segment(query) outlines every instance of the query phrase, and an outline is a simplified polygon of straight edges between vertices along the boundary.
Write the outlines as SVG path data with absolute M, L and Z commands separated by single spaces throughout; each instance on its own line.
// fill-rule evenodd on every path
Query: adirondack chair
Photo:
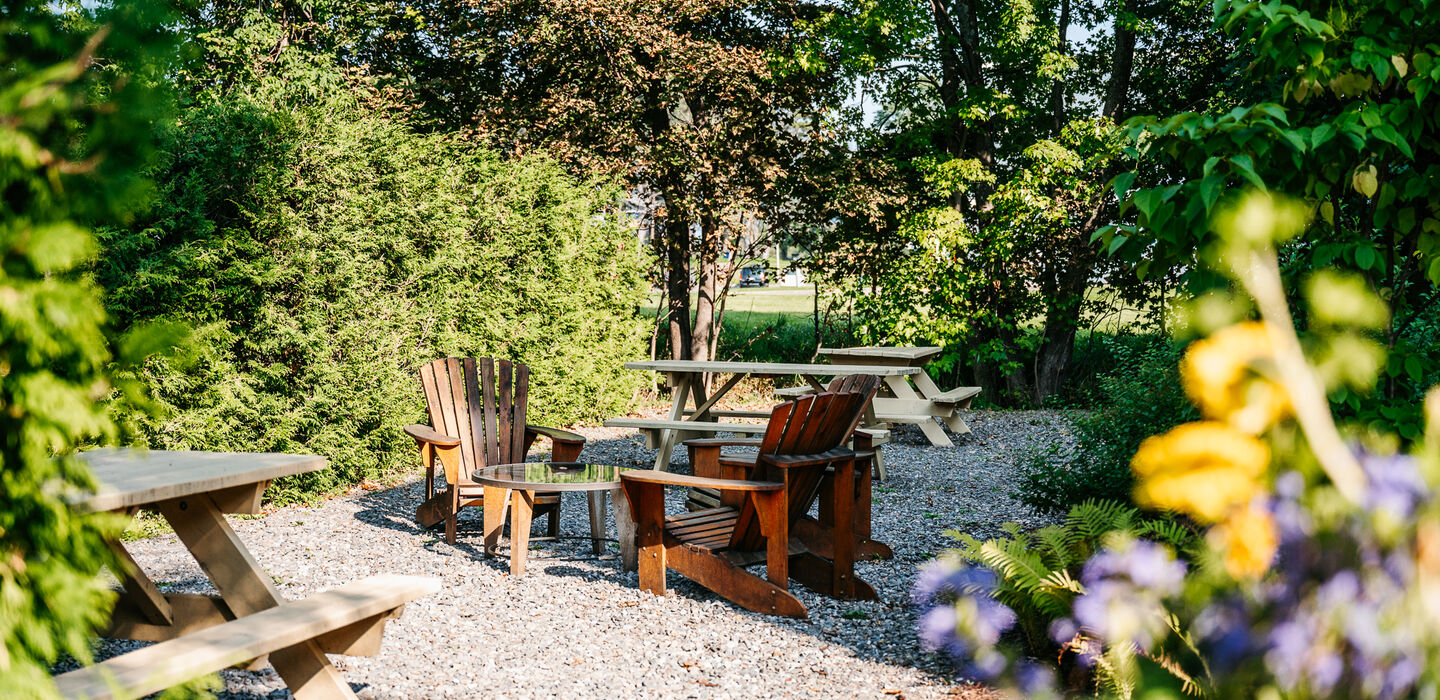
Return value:
M 568 431 L 526 424 L 529 368 L 506 360 L 445 358 L 424 365 L 419 372 L 432 426 L 410 425 L 403 430 L 417 442 L 426 472 L 425 501 L 417 508 L 416 519 L 424 528 L 444 522 L 446 542 L 455 544 L 458 513 L 464 507 L 483 506 L 483 487 L 471 481 L 472 471 L 485 466 L 523 462 L 534 441 L 542 435 L 553 440 L 552 462 L 577 462 L 586 438 Z M 557 537 L 559 525 L 559 493 L 536 494 L 535 515 L 549 512 L 548 535 Z M 435 491 L 436 461 L 442 466 L 446 489 Z
M 622 485 L 636 521 L 640 588 L 663 595 L 669 568 L 749 610 L 792 617 L 806 617 L 806 607 L 787 589 L 790 577 L 818 592 L 842 598 L 877 599 L 874 588 L 854 576 L 853 538 L 837 537 L 828 559 L 811 552 L 790 537 L 796 522 L 807 512 L 819 494 L 828 469 L 833 471 L 830 511 L 839 532 L 849 532 L 853 515 L 855 462 L 866 457 L 843 446 L 856 419 L 864 410 L 868 398 L 860 392 L 825 392 L 777 405 L 772 412 L 754 469 L 747 479 L 713 478 L 640 470 L 622 473 Z M 713 488 L 725 495 L 721 506 L 666 517 L 664 512 L 664 486 Z M 743 566 L 765 561 L 765 579 L 745 571 Z M 737 493 L 738 506 L 728 497 Z
M 721 448 L 739 446 L 760 446 L 761 440 L 753 438 L 707 438 L 685 441 L 693 475 L 710 478 L 746 478 L 756 463 L 756 454 L 726 454 Z M 893 550 L 887 545 L 871 539 L 872 475 L 874 459 L 856 459 L 854 516 L 853 523 L 856 557 L 894 558 Z M 791 533 L 817 554 L 827 557 L 832 550 L 835 532 L 829 489 L 833 487 L 833 468 L 821 485 L 818 519 L 804 514 Z M 864 394 L 867 402 L 874 397 L 881 383 L 879 378 L 872 375 L 852 375 L 833 379 L 827 387 L 828 392 L 858 392 Z M 693 488 L 687 498 L 687 509 L 698 510 L 724 504 L 734 506 L 738 504 L 737 494 L 722 495 L 715 489 Z M 850 431 L 853 447 L 860 454 L 873 454 L 871 434 L 856 429 L 864 416 L 863 412 L 856 416 Z

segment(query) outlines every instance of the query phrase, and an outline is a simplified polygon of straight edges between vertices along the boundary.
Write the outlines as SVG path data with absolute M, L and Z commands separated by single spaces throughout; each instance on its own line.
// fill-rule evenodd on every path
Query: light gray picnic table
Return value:
M 752 413 L 736 411 L 718 411 L 714 407 L 733 387 L 746 377 L 800 376 L 812 390 L 823 391 L 824 385 L 819 378 L 865 374 L 877 375 L 885 379 L 908 376 L 923 372 L 920 368 L 871 363 L 828 364 L 816 363 L 773 363 L 720 361 L 659 360 L 630 362 L 623 365 L 628 369 L 664 372 L 672 389 L 672 404 L 668 419 L 613 419 L 603 422 L 608 427 L 627 427 L 643 429 L 657 451 L 655 469 L 664 471 L 667 467 L 675 444 L 682 434 L 728 432 L 743 434 L 761 434 L 766 428 L 763 424 L 721 423 L 719 417 L 768 417 L 768 413 Z M 705 374 L 731 374 L 713 393 L 707 394 L 703 379 Z
M 887 423 L 905 423 L 917 425 L 932 445 L 950 447 L 953 443 L 937 423 L 936 418 L 957 434 L 969 433 L 970 429 L 959 416 L 958 409 L 968 409 L 975 396 L 981 393 L 981 387 L 961 387 L 943 392 L 922 368 L 943 350 L 934 346 L 904 347 L 861 346 L 844 348 L 820 348 L 818 353 L 836 363 L 851 364 L 862 363 L 879 366 L 915 368 L 922 371 L 908 375 L 883 375 L 884 388 L 874 400 L 874 411 L 879 421 Z M 808 390 L 804 386 L 778 392 L 782 396 L 793 396 Z
M 103 449 L 79 454 L 94 474 L 99 487 L 93 493 L 77 494 L 73 501 L 77 509 L 134 514 L 139 507 L 158 510 L 219 592 L 219 596 L 161 592 L 117 538 L 107 543 L 124 565 L 115 573 L 123 585 L 107 637 L 167 643 L 156 651 L 177 656 L 150 670 L 130 667 L 153 662 L 148 655 L 123 655 L 105 663 L 141 680 L 139 696 L 206 672 L 268 652 L 270 663 L 298 698 L 355 698 L 350 686 L 325 653 L 376 654 L 383 624 L 407 600 L 438 589 L 439 581 L 404 576 L 369 580 L 300 602 L 286 603 L 270 575 L 255 560 L 225 518 L 226 513 L 258 514 L 264 489 L 272 479 L 325 469 L 325 457 L 293 454 Z M 87 668 L 63 676 L 58 682 L 66 696 L 105 695 L 105 683 Z M 233 631 L 220 640 L 205 637 L 208 628 Z M 360 635 L 351 640 L 323 636 L 333 630 Z M 256 621 L 241 632 L 232 621 Z M 282 642 L 268 638 L 273 635 L 288 635 Z

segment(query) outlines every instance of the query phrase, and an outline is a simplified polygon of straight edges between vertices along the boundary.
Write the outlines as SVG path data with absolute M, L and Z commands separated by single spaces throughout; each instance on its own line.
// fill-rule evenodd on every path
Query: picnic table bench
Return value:
M 142 507 L 158 510 L 219 592 L 219 596 L 160 592 L 118 540 L 108 542 L 126 569 L 114 572 L 122 585 L 107 637 L 160 642 L 60 676 L 55 679 L 62 696 L 73 698 L 108 698 L 115 694 L 143 696 L 241 662 L 266 656 L 297 698 L 355 698 L 349 684 L 331 664 L 325 654 L 372 655 L 378 652 L 385 622 L 397 616 L 405 603 L 436 591 L 441 584 L 437 578 L 387 575 L 366 579 L 298 601 L 284 601 L 270 577 L 247 550 L 223 515 L 227 513 L 258 513 L 262 492 L 272 479 L 326 468 L 326 460 L 319 456 L 104 449 L 79 455 L 90 465 L 100 488 L 77 499 L 75 508 L 131 514 Z
M 723 432 L 751 435 L 763 434 L 766 427 L 762 424 L 715 421 L 718 417 L 769 417 L 768 413 L 719 410 L 714 407 L 733 387 L 746 377 L 778 377 L 799 375 L 814 391 L 824 391 L 824 385 L 818 378 L 866 374 L 887 378 L 922 373 L 920 368 L 866 364 L 769 363 L 724 361 L 660 360 L 624 363 L 627 369 L 664 372 L 672 389 L 672 406 L 666 419 L 618 418 L 604 421 L 605 427 L 637 428 L 645 435 L 647 447 L 657 450 L 655 470 L 666 471 L 675 445 L 685 439 Z M 731 374 L 730 378 L 707 396 L 703 376 L 712 373 Z M 866 427 L 874 426 L 873 413 L 867 409 Z
M 820 348 L 818 353 L 837 363 L 853 364 L 862 362 L 881 366 L 915 368 L 917 373 L 906 375 L 882 375 L 885 387 L 873 401 L 875 415 L 880 422 L 913 424 L 918 426 L 933 446 L 952 446 L 952 442 L 936 422 L 937 418 L 957 434 L 968 434 L 970 430 L 957 411 L 969 408 L 973 399 L 981 393 L 981 387 L 959 387 L 946 391 L 940 389 L 923 369 L 924 365 L 941 352 L 942 348 L 932 346 L 905 347 L 862 346 L 847 348 Z M 784 398 L 793 398 L 815 391 L 812 386 L 777 389 L 776 394 Z

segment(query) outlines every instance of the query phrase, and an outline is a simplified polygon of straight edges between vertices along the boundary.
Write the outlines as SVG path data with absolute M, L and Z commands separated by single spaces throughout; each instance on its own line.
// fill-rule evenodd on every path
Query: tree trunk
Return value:
M 1065 81 L 1058 77 L 1052 83 L 1051 106 L 1053 122 L 1052 127 L 1052 135 L 1058 137 L 1066 124 Z M 1057 27 L 1057 40 L 1059 53 L 1068 54 L 1068 45 L 1066 37 L 1071 17 L 1071 0 L 1061 0 L 1061 7 Z
M 1035 363 L 1034 399 L 1037 407 L 1043 406 L 1046 400 L 1060 392 L 1064 385 L 1080 320 L 1081 301 L 1085 285 L 1085 275 L 1072 275 L 1063 283 L 1065 288 L 1047 305 L 1044 330 L 1041 344 L 1037 351 Z
M 664 242 L 666 273 L 666 293 L 668 297 L 669 335 L 672 359 L 692 359 L 689 298 L 690 283 L 689 246 L 690 238 L 688 221 L 671 208 L 667 207 Z
M 709 212 L 701 212 L 700 217 L 700 244 L 697 257 L 696 281 L 697 295 L 691 345 L 691 359 L 704 361 L 710 359 L 710 349 L 713 345 L 713 334 L 719 331 L 714 325 L 716 308 L 717 282 L 719 275 L 720 231 L 714 218 Z
M 1134 0 L 1122 0 L 1114 19 L 1115 35 L 1115 43 L 1111 64 L 1111 73 L 1102 115 L 1117 122 L 1121 120 L 1126 108 L 1133 67 L 1133 61 L 1136 38 L 1134 24 L 1136 20 L 1134 12 Z

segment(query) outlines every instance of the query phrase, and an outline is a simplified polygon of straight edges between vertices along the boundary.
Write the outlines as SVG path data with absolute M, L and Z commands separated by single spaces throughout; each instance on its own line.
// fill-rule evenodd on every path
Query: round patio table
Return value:
M 492 466 L 474 470 L 472 480 L 484 487 L 485 504 L 503 504 L 500 508 L 484 507 L 484 550 L 487 556 L 496 555 L 507 506 L 511 515 L 510 574 L 518 576 L 524 573 L 536 492 L 578 491 L 587 493 L 593 551 L 598 556 L 602 551 L 605 499 L 609 495 L 615 521 L 623 568 L 635 571 L 637 562 L 634 521 L 626 498 L 621 489 L 620 474 L 630 468 L 607 465 L 559 462 L 526 462 Z

